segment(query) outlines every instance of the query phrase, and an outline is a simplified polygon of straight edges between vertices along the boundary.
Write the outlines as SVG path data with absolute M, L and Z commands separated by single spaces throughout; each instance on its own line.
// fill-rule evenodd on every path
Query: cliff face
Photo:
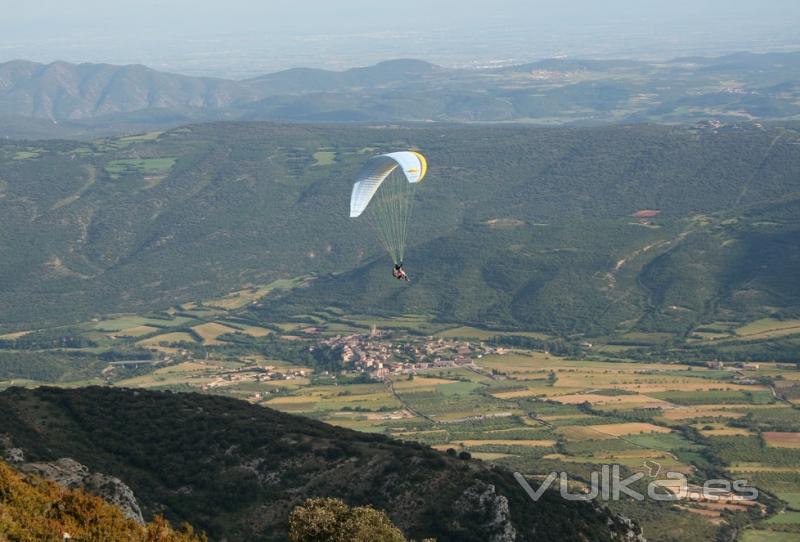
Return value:
M 140 524 L 145 524 L 142 513 L 133 491 L 118 478 L 95 472 L 91 472 L 86 466 L 70 458 L 62 458 L 49 462 L 26 462 L 24 451 L 13 446 L 13 442 L 8 435 L 0 435 L 0 454 L 6 462 L 19 472 L 26 475 L 33 476 L 55 483 L 64 488 L 70 490 L 83 489 L 90 493 L 119 508 L 126 517 Z
M 459 514 L 450 520 L 456 524 L 463 518 L 474 516 L 481 517 L 483 526 L 490 535 L 489 542 L 514 542 L 517 538 L 517 532 L 512 522 L 508 499 L 504 496 L 497 493 L 495 486 L 481 482 L 478 482 L 466 489 L 455 503 L 455 509 Z
M 0 393 L 0 410 L 9 415 L 0 418 L 0 434 L 5 434 L 29 462 L 20 462 L 20 469 L 42 474 L 68 485 L 81 485 L 127 507 L 127 514 L 136 516 L 137 501 L 145 518 L 161 512 L 174 521 L 186 521 L 219 540 L 285 540 L 289 511 L 307 497 L 336 496 L 353 505 L 369 504 L 386 511 L 394 523 L 412 538 L 434 537 L 439 541 L 513 541 L 579 540 L 594 541 L 634 540 L 639 532 L 616 516 L 589 504 L 567 502 L 551 491 L 534 504 L 509 472 L 474 461 L 462 461 L 421 445 L 397 442 L 381 435 L 363 434 L 222 397 L 135 391 L 106 388 L 11 390 Z
M 81 488 L 120 508 L 126 516 L 140 524 L 144 523 L 141 510 L 131 489 L 117 478 L 98 473 L 91 473 L 87 467 L 70 458 L 61 458 L 53 462 L 47 463 L 24 463 L 14 466 L 22 473 L 38 476 L 69 489 L 77 489 Z

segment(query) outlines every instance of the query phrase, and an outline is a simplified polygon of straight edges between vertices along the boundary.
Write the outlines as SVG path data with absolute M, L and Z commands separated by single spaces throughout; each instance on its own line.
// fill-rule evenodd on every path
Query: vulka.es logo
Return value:
M 681 500 L 739 502 L 757 500 L 759 494 L 757 489 L 748 485 L 748 480 L 736 480 L 714 479 L 704 482 L 702 486 L 690 485 L 682 473 L 669 471 L 665 473 L 665 478 L 649 482 L 646 487 L 646 495 L 629 486 L 645 477 L 644 472 L 638 472 L 622 478 L 620 474 L 620 465 L 602 465 L 600 472 L 592 472 L 589 488 L 579 492 L 571 492 L 568 474 L 563 472 L 550 472 L 535 491 L 521 473 L 515 472 L 513 476 L 533 501 L 538 501 L 541 497 L 552 485 L 555 480 L 559 479 L 559 492 L 564 499 L 574 501 L 607 500 L 619 500 L 625 496 L 641 502 L 647 498 L 657 501 L 677 501 Z

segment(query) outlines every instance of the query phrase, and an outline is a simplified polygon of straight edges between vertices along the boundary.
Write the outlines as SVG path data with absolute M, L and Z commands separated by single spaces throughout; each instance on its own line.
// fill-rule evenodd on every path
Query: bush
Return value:
M 292 511 L 289 520 L 289 539 L 293 542 L 370 542 L 374 541 L 391 542 L 406 542 L 406 538 L 400 530 L 394 526 L 385 513 L 368 506 L 351 508 L 340 499 L 328 498 L 307 499 L 307 500 Z

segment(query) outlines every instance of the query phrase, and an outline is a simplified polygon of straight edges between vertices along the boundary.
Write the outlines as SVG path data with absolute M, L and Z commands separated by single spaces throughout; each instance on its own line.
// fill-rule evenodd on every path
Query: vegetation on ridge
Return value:
M 188 524 L 184 524 L 180 530 L 174 530 L 162 516 L 156 516 L 151 523 L 141 525 L 126 517 L 120 509 L 82 490 L 69 490 L 47 481 L 30 476 L 23 477 L 0 459 L 0 540 L 23 542 L 70 539 L 81 540 L 124 540 L 134 542 L 199 542 L 207 540 L 205 536 L 196 534 Z

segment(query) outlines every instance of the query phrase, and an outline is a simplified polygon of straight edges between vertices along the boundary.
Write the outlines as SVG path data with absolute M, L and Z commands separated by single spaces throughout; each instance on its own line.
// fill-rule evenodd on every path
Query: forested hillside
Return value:
M 158 309 L 281 278 L 316 276 L 309 286 L 261 309 L 268 315 L 334 304 L 356 312 L 427 313 L 441 320 L 569 333 L 607 334 L 634 330 L 685 333 L 694 325 L 720 318 L 744 321 L 763 316 L 789 318 L 798 314 L 800 163 L 800 136 L 793 125 L 763 127 L 753 124 L 676 127 L 641 125 L 575 129 L 557 128 L 434 126 L 331 126 L 217 123 L 84 144 L 59 141 L 32 143 L 5 141 L 0 146 L 0 306 L 5 330 L 87 319 L 101 313 Z M 422 148 L 431 164 L 428 178 L 418 191 L 407 262 L 411 286 L 396 284 L 367 223 L 346 218 L 352 178 L 365 159 L 380 151 Z
M 320 280 L 310 288 L 294 292 L 288 299 L 300 308 L 328 304 L 359 312 L 436 314 L 443 321 L 456 321 L 500 328 L 516 327 L 562 333 L 613 334 L 631 330 L 673 333 L 684 337 L 698 324 L 716 321 L 743 322 L 765 317 L 796 318 L 800 313 L 800 292 L 796 278 L 800 272 L 800 202 L 794 200 L 752 209 L 742 214 L 723 212 L 719 216 L 699 214 L 677 220 L 658 220 L 659 225 L 642 225 L 635 221 L 585 219 L 569 224 L 493 226 L 491 220 L 466 224 L 456 232 L 417 246 L 407 257 L 409 270 L 415 277 L 411 289 L 386 281 L 386 261 L 378 261 L 340 277 Z M 270 310 L 286 311 L 286 299 L 267 306 Z
M 187 521 L 206 530 L 212 540 L 286 540 L 290 510 L 309 497 L 340 497 L 352 505 L 371 505 L 384 510 L 407 535 L 418 539 L 433 537 L 440 542 L 502 540 L 534 541 L 549 540 L 637 540 L 638 528 L 588 502 L 568 502 L 550 490 L 534 504 L 508 471 L 464 458 L 453 457 L 416 443 L 402 443 L 381 435 L 360 433 L 224 397 L 92 387 L 70 390 L 43 387 L 33 391 L 13 388 L 0 392 L 0 432 L 30 459 L 42 462 L 68 456 L 92 468 L 118 477 L 133 489 L 147 517 L 160 512 L 172 520 Z

